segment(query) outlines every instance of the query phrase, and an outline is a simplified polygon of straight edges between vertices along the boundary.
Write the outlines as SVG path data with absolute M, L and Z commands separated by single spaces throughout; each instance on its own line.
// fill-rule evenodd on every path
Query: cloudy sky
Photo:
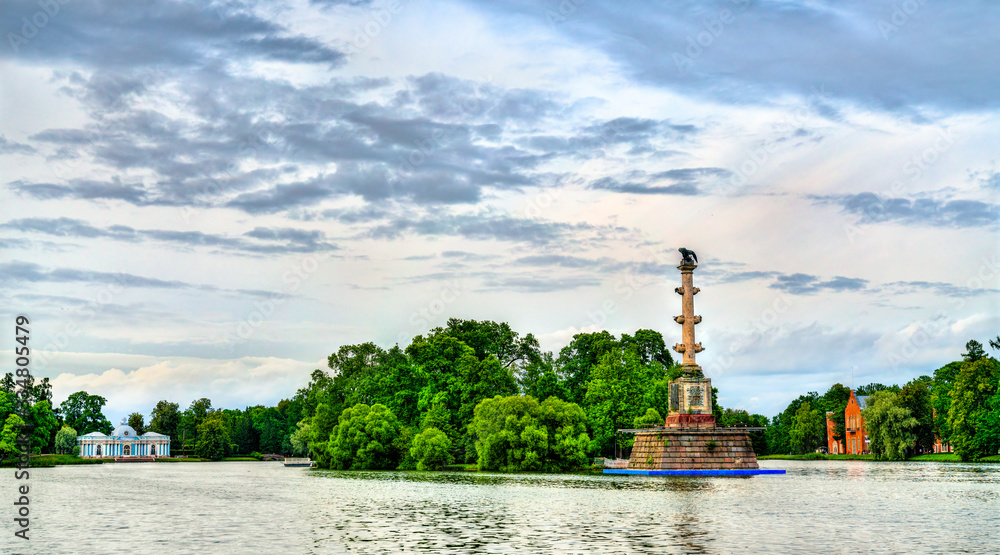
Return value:
M 700 362 L 719 389 L 722 404 L 772 415 L 805 390 L 825 390 L 833 383 L 903 382 L 958 358 L 967 339 L 984 341 L 1000 332 L 1000 167 L 1000 8 L 990 1 L 675 1 L 662 8 L 631 1 L 440 1 L 132 2 L 6 0 L 0 8 L 0 317 L 31 316 L 35 374 L 53 379 L 56 402 L 81 389 L 107 397 L 112 421 L 166 399 L 186 405 L 204 395 L 223 408 L 274 402 L 293 394 L 338 346 L 372 340 L 387 348 L 454 317 L 506 321 L 556 351 L 578 331 L 656 329 L 672 344 L 679 340 L 677 246 L 698 252 Z M 9 362 L 14 332 L 8 327 L 0 346 Z

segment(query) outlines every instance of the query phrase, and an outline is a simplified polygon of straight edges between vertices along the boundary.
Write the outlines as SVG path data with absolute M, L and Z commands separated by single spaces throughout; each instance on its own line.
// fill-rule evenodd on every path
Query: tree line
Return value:
M 140 434 L 151 430 L 172 437 L 172 452 L 210 459 L 265 453 L 310 456 L 322 467 L 344 469 L 437 468 L 456 463 L 475 464 L 483 470 L 564 470 L 583 466 L 591 456 L 616 456 L 631 446 L 632 436 L 615 433 L 617 429 L 661 425 L 668 410 L 668 383 L 681 374 L 658 331 L 644 329 L 617 337 L 606 331 L 576 334 L 557 354 L 542 351 L 533 334 L 521 335 L 502 322 L 450 319 L 447 324 L 415 337 L 408 346 L 384 349 L 371 342 L 342 346 L 328 358 L 328 368 L 314 370 L 307 385 L 273 407 L 255 406 L 241 410 L 213 408 L 209 398 L 196 399 L 183 411 L 178 403 L 162 400 L 153 408 L 147 425 L 142 414 L 132 413 L 127 421 Z M 864 414 L 873 453 L 882 458 L 899 458 L 932 448 L 935 436 L 949 440 L 964 460 L 995 454 L 1000 444 L 1000 365 L 972 340 L 962 358 L 900 387 L 871 384 L 858 389 L 857 395 L 871 395 Z M 826 411 L 832 412 L 834 439 L 844 439 L 844 412 L 851 390 L 837 383 L 822 395 L 812 391 L 792 401 L 783 412 L 771 418 L 738 409 L 720 407 L 713 388 L 713 413 L 720 426 L 766 427 L 766 431 L 750 433 L 757 454 L 806 453 L 826 445 Z M 51 384 L 45 379 L 29 388 L 34 452 L 73 452 L 76 436 L 95 431 L 110 433 L 113 428 L 101 412 L 106 399 L 80 391 L 55 408 L 51 406 Z M 13 413 L 14 380 L 9 373 L 0 384 L 0 456 L 12 456 L 20 417 Z M 1000 350 L 1000 336 L 990 346 Z
M 988 355 L 980 342 L 970 339 L 961 360 L 948 363 L 934 371 L 932 376 L 922 375 L 901 386 L 873 383 L 858 388 L 855 395 L 868 397 L 862 413 L 871 453 L 877 458 L 887 460 L 901 460 L 916 454 L 932 452 L 937 438 L 950 443 L 955 453 L 964 461 L 973 461 L 997 454 L 1000 449 L 1000 362 Z M 844 412 L 850 396 L 850 389 L 838 383 L 822 395 L 812 391 L 793 400 L 783 412 L 773 418 L 766 433 L 767 446 L 772 453 L 807 453 L 827 445 L 826 411 L 832 412 L 831 419 L 835 424 L 831 439 L 842 442 L 845 437 Z M 993 350 L 1000 350 L 1000 336 L 988 342 Z

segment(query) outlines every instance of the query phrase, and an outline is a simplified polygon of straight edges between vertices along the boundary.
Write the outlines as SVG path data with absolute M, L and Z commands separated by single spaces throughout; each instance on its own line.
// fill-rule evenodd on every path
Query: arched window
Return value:
M 126 457 L 127 456 L 131 455 L 131 446 L 127 444 L 125 444 L 123 449 L 123 453 Z
M 153 445 L 150 445 L 150 455 L 152 456 L 156 456 L 156 448 L 155 444 L 151 444 Z
M 102 457 L 102 447 L 101 445 L 97 445 L 96 448 L 96 456 L 100 457 L 101 455 Z

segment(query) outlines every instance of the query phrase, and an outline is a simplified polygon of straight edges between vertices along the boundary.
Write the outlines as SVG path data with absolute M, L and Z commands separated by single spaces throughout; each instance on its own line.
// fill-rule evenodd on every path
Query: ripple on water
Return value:
M 32 470 L 32 553 L 110 553 L 119 547 L 159 549 L 174 553 L 502 553 L 683 552 L 688 553 L 753 552 L 913 552 L 995 552 L 999 531 L 1000 469 L 997 465 L 836 461 L 762 461 L 762 466 L 789 470 L 785 476 L 674 478 L 633 476 L 391 472 L 347 472 L 286 468 L 279 463 L 254 463 L 95 465 Z

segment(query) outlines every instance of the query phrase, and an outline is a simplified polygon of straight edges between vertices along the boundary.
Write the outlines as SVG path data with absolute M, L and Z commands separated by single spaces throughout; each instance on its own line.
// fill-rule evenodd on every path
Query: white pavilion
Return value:
M 115 428 L 110 436 L 104 434 L 100 432 L 93 432 L 77 437 L 77 444 L 81 447 L 80 456 L 84 458 L 131 457 L 166 457 L 170 455 L 170 437 L 156 432 L 146 432 L 140 436 L 134 429 L 123 421 L 121 425 Z

